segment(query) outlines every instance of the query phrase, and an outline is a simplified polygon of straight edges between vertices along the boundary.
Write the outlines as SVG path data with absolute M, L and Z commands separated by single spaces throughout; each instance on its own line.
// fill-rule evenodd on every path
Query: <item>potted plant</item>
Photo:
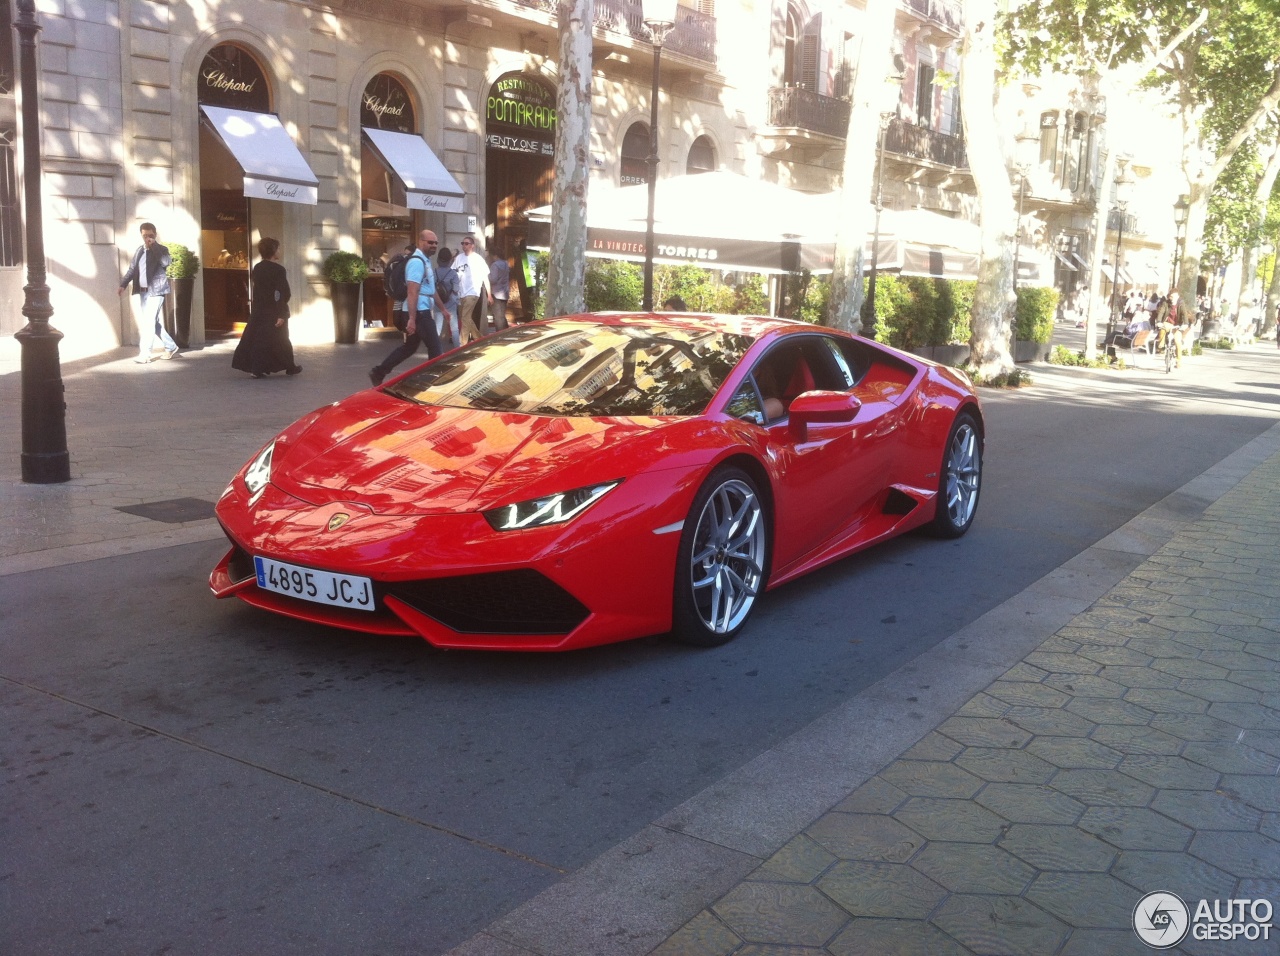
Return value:
M 199 257 L 191 250 L 184 245 L 173 243 L 168 246 L 171 261 L 166 271 L 174 291 L 175 326 L 174 335 L 178 345 L 185 348 L 189 346 L 190 336 L 192 299 L 195 279 L 200 267 Z
M 1014 357 L 1015 362 L 1044 361 L 1049 353 L 1059 292 L 1053 287 L 1018 288 L 1015 315 L 1017 340 Z
M 357 341 L 362 284 L 369 274 L 368 266 L 361 257 L 351 252 L 335 251 L 326 258 L 322 267 L 323 276 L 330 282 L 331 299 L 334 311 L 335 342 L 341 344 L 351 344 Z

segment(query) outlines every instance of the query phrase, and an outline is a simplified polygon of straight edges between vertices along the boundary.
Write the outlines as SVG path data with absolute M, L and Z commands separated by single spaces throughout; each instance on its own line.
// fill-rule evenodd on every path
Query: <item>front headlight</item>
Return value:
M 244 477 L 245 485 L 251 496 L 257 496 L 266 486 L 270 479 L 271 467 L 275 443 L 273 442 L 260 452 L 250 464 L 246 470 Z
M 502 531 L 541 527 L 566 522 L 580 514 L 622 482 L 618 480 L 594 485 L 525 501 L 484 512 L 484 517 L 495 530 Z

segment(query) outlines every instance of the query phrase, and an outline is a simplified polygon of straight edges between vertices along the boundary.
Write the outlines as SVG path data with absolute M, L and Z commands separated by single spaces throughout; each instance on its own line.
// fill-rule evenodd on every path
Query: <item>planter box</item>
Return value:
M 958 367 L 967 362 L 971 354 L 970 346 L 966 344 L 948 344 L 950 345 L 928 346 L 911 350 L 913 354 L 923 357 L 947 366 Z
M 1023 363 L 1046 360 L 1051 350 L 1051 343 L 1041 343 L 1019 340 L 1015 344 L 1014 360 L 1018 363 Z

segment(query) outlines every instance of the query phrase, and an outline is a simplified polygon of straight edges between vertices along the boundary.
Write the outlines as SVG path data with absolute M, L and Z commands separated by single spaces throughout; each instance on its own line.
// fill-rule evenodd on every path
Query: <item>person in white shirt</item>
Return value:
M 489 282 L 489 266 L 483 255 L 477 252 L 474 237 L 464 236 L 460 242 L 461 249 L 452 264 L 459 281 L 459 299 L 458 312 L 462 345 L 482 336 L 481 324 L 485 324 L 486 306 L 491 305 L 493 298 Z
M 135 315 L 139 336 L 139 355 L 133 360 L 139 364 L 147 364 L 151 361 L 153 347 L 157 338 L 163 348 L 162 358 L 171 359 L 179 356 L 179 347 L 163 326 L 164 300 L 171 290 L 167 272 L 171 259 L 168 248 L 158 242 L 156 225 L 145 221 L 139 228 L 144 243 L 135 251 L 128 270 L 119 283 L 118 295 L 123 296 L 131 283 L 137 299 Z

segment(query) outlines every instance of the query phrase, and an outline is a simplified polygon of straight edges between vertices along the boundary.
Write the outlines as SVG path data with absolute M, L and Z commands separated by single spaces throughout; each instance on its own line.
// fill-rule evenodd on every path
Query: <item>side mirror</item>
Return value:
M 792 401 L 788 411 L 791 434 L 796 441 L 806 440 L 809 424 L 852 422 L 863 404 L 856 396 L 847 392 L 825 391 L 809 391 L 798 396 Z

